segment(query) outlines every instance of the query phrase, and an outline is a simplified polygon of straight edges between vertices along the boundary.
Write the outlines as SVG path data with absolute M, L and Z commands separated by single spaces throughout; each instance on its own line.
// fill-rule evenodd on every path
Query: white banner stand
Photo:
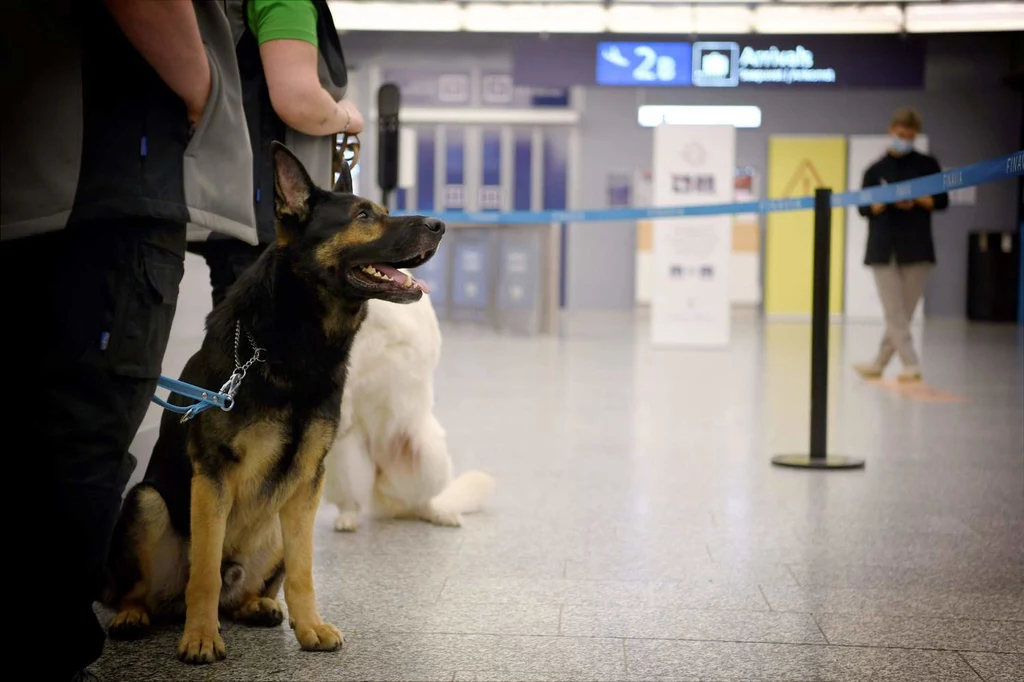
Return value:
M 723 347 L 729 343 L 731 314 L 729 266 L 732 254 L 732 215 L 656 219 L 653 223 L 653 266 L 651 308 L 652 344 L 668 346 Z M 729 203 L 734 200 L 735 146 L 735 127 L 729 126 L 661 125 L 654 129 L 653 206 L 673 206 Z
M 844 307 L 845 320 L 851 322 L 884 322 L 884 315 L 871 269 L 863 264 L 868 234 L 868 220 L 860 215 L 856 206 L 846 209 L 846 231 Z M 890 139 L 888 135 L 855 135 L 848 138 L 848 185 L 851 190 L 861 189 L 861 184 L 865 171 L 886 153 Z M 926 153 L 928 149 L 928 138 L 920 134 L 915 141 L 915 149 Z M 922 299 L 911 321 L 917 325 L 924 320 Z

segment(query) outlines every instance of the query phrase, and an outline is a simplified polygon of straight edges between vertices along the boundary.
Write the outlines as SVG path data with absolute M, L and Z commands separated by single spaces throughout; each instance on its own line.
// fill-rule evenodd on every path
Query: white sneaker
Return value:
M 881 377 L 883 373 L 883 368 L 876 363 L 855 363 L 853 366 L 854 370 L 864 379 L 876 379 Z
M 903 369 L 898 376 L 898 381 L 907 383 L 918 382 L 922 380 L 922 372 L 920 366 L 913 365 L 915 366 L 908 366 Z

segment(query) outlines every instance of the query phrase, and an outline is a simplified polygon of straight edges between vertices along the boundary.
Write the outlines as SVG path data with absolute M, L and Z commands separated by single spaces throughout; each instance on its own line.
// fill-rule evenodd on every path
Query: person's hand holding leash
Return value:
M 340 132 L 355 135 L 363 131 L 365 124 L 364 118 L 354 103 L 348 100 L 342 100 L 337 103 L 338 108 L 346 118 L 346 123 L 344 127 Z

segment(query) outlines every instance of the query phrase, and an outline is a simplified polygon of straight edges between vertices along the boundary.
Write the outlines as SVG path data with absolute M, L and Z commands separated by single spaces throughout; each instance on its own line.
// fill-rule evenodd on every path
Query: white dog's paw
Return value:
M 421 515 L 422 519 L 436 525 L 450 527 L 462 527 L 462 515 L 456 511 L 440 509 L 433 506 L 427 506 Z
M 334 529 L 338 532 L 352 532 L 357 531 L 359 519 L 359 512 L 346 511 L 338 514 L 334 522 Z

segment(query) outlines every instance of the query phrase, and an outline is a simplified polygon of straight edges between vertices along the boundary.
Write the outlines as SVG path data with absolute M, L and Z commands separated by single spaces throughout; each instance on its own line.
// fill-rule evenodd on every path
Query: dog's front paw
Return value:
M 108 626 L 108 636 L 115 640 L 128 640 L 137 639 L 148 634 L 150 627 L 150 617 L 146 610 L 137 606 L 129 606 L 122 610 L 113 617 Z
M 177 652 L 179 660 L 192 664 L 207 664 L 222 660 L 226 657 L 226 653 L 224 641 L 218 631 L 196 630 L 186 630 L 179 643 Z
M 340 532 L 353 532 L 357 530 L 359 519 L 359 512 L 344 511 L 339 513 L 334 522 L 334 530 Z
M 234 620 L 251 626 L 262 627 L 275 627 L 281 624 L 284 618 L 282 608 L 276 600 L 264 597 L 260 597 L 251 600 L 236 611 L 233 615 Z
M 330 623 L 319 623 L 312 625 L 295 626 L 295 633 L 302 649 L 309 651 L 333 651 L 338 649 L 344 644 L 344 637 L 340 630 Z

